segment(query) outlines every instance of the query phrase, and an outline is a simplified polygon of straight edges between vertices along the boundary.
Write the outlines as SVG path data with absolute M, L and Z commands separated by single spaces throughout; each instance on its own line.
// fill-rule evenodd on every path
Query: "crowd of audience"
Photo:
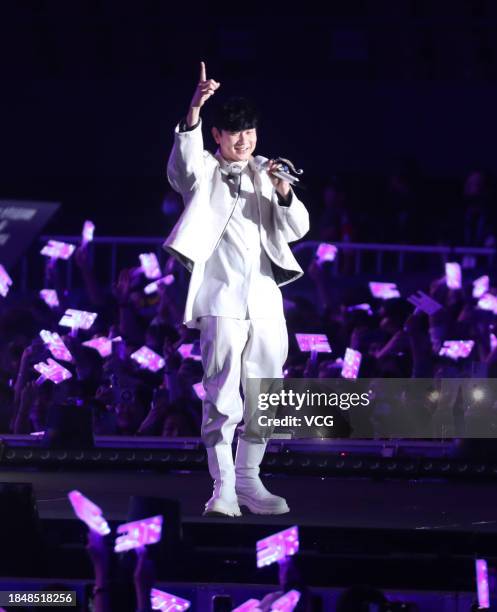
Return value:
M 171 258 L 164 261 L 162 273 L 173 281 L 159 285 L 156 293 L 143 292 L 148 282 L 139 266 L 122 269 L 112 288 L 102 286 L 97 279 L 98 259 L 90 244 L 78 248 L 73 256 L 80 273 L 82 291 L 67 291 L 63 282 L 65 261 L 47 259 L 42 287 L 57 290 L 59 307 L 49 307 L 37 296 L 19 295 L 14 286 L 8 298 L 0 298 L 0 433 L 28 434 L 45 430 L 52 405 L 89 403 L 93 409 L 93 430 L 96 435 L 199 436 L 202 406 L 198 388 L 202 378 L 198 332 L 181 324 L 189 273 Z M 416 309 L 404 297 L 385 300 L 372 299 L 367 283 L 337 290 L 328 264 L 312 259 L 305 267 L 311 291 L 283 294 L 290 341 L 285 377 L 339 377 L 341 360 L 347 347 L 363 353 L 359 377 L 387 377 L 422 378 L 475 375 L 493 377 L 497 374 L 497 348 L 490 342 L 496 318 L 491 311 L 478 309 L 471 283 L 475 276 L 492 270 L 472 269 L 465 277 L 462 289 L 448 289 L 441 264 L 433 270 L 431 285 L 420 286 L 444 307 L 431 317 Z M 492 183 L 486 174 L 477 170 L 468 175 L 464 188 L 464 220 L 462 241 L 465 245 L 494 246 L 491 218 Z M 324 191 L 325 206 L 320 223 L 316 225 L 315 238 L 332 243 L 359 240 L 361 221 L 349 204 L 346 186 L 336 179 Z M 389 234 L 408 242 L 415 223 L 419 175 L 415 167 L 405 165 L 390 177 Z M 64 364 L 73 377 L 57 385 L 47 380 L 41 383 L 33 365 L 51 356 L 39 335 L 40 330 L 59 331 L 74 360 Z M 90 330 L 64 334 L 58 323 L 66 308 L 76 308 L 99 313 Z M 333 351 L 312 359 L 298 348 L 294 333 L 321 333 L 327 335 Z M 442 341 L 471 339 L 476 343 L 469 357 L 457 361 L 438 356 Z M 163 357 L 166 366 L 155 373 L 142 368 L 129 356 L 145 345 Z M 107 358 L 82 343 L 97 336 L 120 339 L 112 342 L 112 352 Z M 194 345 L 190 356 L 180 349 L 185 345 Z
M 371 177 L 335 176 L 325 184 L 321 195 L 311 199 L 311 204 L 315 199 L 319 204 L 318 209 L 310 209 L 319 223 L 311 224 L 311 235 L 317 239 L 334 242 L 353 242 L 407 244 L 441 244 L 478 247 L 493 247 L 495 243 L 495 185 L 491 174 L 482 169 L 475 169 L 468 173 L 460 186 L 452 181 L 430 178 L 423 175 L 415 160 L 408 158 L 398 160 L 388 177 L 381 179 Z

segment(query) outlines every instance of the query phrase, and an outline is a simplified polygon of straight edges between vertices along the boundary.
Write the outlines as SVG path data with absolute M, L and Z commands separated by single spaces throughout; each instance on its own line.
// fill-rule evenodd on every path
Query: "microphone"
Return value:
M 304 174 L 302 169 L 296 169 L 294 165 L 290 160 L 279 157 L 274 160 L 282 165 L 282 167 L 272 172 L 271 175 L 288 182 L 293 186 L 297 185 L 300 181 L 298 177 L 290 173 L 291 171 L 298 175 Z M 263 156 L 254 156 L 254 162 L 258 170 L 261 171 L 267 170 L 270 160 Z

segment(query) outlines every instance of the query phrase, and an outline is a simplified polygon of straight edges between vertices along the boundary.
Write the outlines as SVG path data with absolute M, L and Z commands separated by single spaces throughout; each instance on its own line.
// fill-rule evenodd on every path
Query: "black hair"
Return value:
M 219 130 L 223 130 L 235 132 L 253 128 L 257 128 L 259 115 L 253 103 L 247 99 L 242 97 L 232 97 L 215 108 L 213 118 L 213 126 Z

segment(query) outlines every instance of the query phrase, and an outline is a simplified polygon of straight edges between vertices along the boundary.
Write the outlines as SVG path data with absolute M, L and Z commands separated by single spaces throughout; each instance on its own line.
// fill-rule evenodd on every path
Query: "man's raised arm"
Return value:
M 172 186 L 178 193 L 185 193 L 193 190 L 198 182 L 203 170 L 203 142 L 200 127 L 197 131 L 200 120 L 200 109 L 219 87 L 220 83 L 212 79 L 207 79 L 205 63 L 201 61 L 200 72 L 200 79 L 192 98 L 186 119 L 181 121 L 175 132 L 175 142 L 168 163 L 167 175 Z
M 186 123 L 189 128 L 194 127 L 198 122 L 200 118 L 200 109 L 204 104 L 215 92 L 221 84 L 213 79 L 207 80 L 205 63 L 201 61 L 200 72 L 200 79 L 191 101 L 189 110 L 186 119 Z

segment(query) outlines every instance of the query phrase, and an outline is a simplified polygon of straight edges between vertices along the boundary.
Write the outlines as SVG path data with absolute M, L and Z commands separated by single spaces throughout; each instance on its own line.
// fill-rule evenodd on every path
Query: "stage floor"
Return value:
M 271 491 L 286 498 L 291 509 L 289 514 L 276 517 L 263 517 L 247 514 L 238 519 L 208 518 L 201 516 L 204 504 L 211 494 L 211 480 L 205 472 L 160 473 L 153 471 L 36 471 L 18 470 L 0 472 L 0 482 L 32 482 L 41 519 L 69 519 L 74 518 L 66 493 L 77 488 L 99 505 L 110 520 L 126 520 L 128 499 L 132 495 L 167 497 L 180 501 L 184 522 L 226 522 L 277 524 L 289 524 L 341 528 L 423 530 L 443 530 L 473 532 L 497 532 L 497 488 L 493 482 L 480 482 L 429 480 L 374 480 L 370 478 L 324 478 L 309 476 L 270 476 L 262 479 Z

